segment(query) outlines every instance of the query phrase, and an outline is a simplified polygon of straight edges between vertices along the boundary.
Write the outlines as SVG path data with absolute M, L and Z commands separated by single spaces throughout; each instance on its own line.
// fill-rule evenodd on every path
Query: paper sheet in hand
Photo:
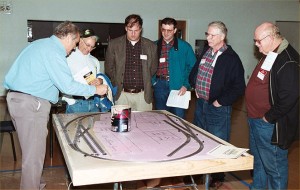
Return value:
M 84 84 L 88 84 L 96 78 L 94 74 L 92 72 L 88 67 L 84 67 L 81 71 L 77 73 L 73 76 L 74 80 L 76 80 L 76 81 Z
M 188 109 L 189 105 L 189 101 L 191 100 L 191 93 L 190 91 L 186 91 L 186 93 L 184 95 L 180 96 L 178 95 L 179 91 L 180 90 L 171 90 L 171 91 L 168 98 L 166 105 L 170 107 L 176 107 L 186 109 Z
M 83 84 L 88 84 L 96 78 L 94 74 L 92 72 L 88 67 L 84 67 L 82 70 L 74 75 L 73 76 L 74 80 Z M 88 97 L 90 96 L 85 96 L 86 99 L 90 98 Z
M 215 148 L 208 152 L 207 154 L 210 155 L 220 158 L 237 158 L 250 149 L 239 148 L 232 146 L 228 146 L 219 144 L 216 148 Z

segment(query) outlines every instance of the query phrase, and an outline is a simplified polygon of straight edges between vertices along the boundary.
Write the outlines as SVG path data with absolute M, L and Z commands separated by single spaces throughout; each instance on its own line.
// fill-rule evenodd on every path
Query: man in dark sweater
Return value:
M 226 44 L 227 29 L 224 23 L 219 21 L 209 23 L 207 32 L 205 33 L 208 43 L 208 47 L 203 52 L 198 61 L 195 65 L 190 75 L 190 81 L 191 85 L 195 84 L 195 90 L 197 98 L 196 107 L 194 117 L 194 124 L 220 138 L 228 142 L 230 137 L 231 117 L 232 105 L 236 99 L 244 94 L 245 87 L 244 70 L 242 63 L 238 55 L 231 47 L 232 46 Z M 225 177 L 224 173 L 218 173 L 216 174 L 212 174 L 211 186 L 217 187 L 221 185 Z

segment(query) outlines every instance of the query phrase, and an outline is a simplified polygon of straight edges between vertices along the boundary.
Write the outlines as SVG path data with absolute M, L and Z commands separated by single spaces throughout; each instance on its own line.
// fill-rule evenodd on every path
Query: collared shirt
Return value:
M 209 48 L 203 56 L 199 65 L 198 71 L 195 88 L 196 92 L 199 97 L 204 99 L 207 100 L 209 99 L 209 94 L 212 76 L 213 75 L 214 65 L 216 61 L 218 56 L 227 49 L 227 45 L 225 43 L 218 51 L 214 53 L 212 48 Z
M 94 86 L 85 85 L 75 81 L 67 64 L 66 51 L 64 47 L 57 37 L 53 35 L 49 38 L 40 39 L 33 42 L 24 49 L 17 58 L 5 77 L 4 84 L 4 88 L 19 91 L 41 98 L 48 100 L 55 104 L 58 100 L 59 90 L 66 94 L 82 96 L 91 96 L 95 94 L 96 90 Z
M 172 40 L 168 43 L 166 43 L 163 39 L 162 42 L 162 47 L 160 57 L 158 70 L 157 68 L 157 74 L 155 74 L 159 76 L 163 75 L 168 76 L 169 74 L 169 52 L 172 47 L 173 47 L 174 41 L 175 40 Z
M 124 85 L 123 83 L 124 89 L 144 89 L 143 78 L 142 65 L 142 61 L 140 57 L 142 54 L 141 40 L 139 40 L 134 46 L 130 41 L 126 40 L 126 60 L 124 78 Z

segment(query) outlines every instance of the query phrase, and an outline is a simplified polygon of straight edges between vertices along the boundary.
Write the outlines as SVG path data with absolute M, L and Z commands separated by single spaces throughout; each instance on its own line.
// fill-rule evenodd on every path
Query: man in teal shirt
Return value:
M 179 90 L 179 96 L 185 95 L 186 91 L 190 89 L 190 85 L 188 79 L 189 74 L 193 67 L 196 61 L 196 57 L 192 48 L 189 43 L 176 37 L 175 35 L 177 31 L 177 22 L 175 19 L 167 17 L 162 20 L 161 25 L 161 30 L 162 38 L 157 41 L 159 62 L 158 67 L 156 74 L 152 79 L 153 87 L 154 89 L 155 107 L 156 110 L 166 110 L 182 118 L 185 118 L 185 110 L 181 108 L 167 106 L 166 103 L 171 90 Z
M 68 67 L 66 58 L 76 46 L 79 41 L 79 28 L 70 22 L 66 21 L 55 28 L 54 33 L 51 37 L 35 41 L 26 47 L 17 58 L 5 77 L 4 86 L 8 90 L 7 99 L 8 108 L 13 122 L 17 132 L 21 147 L 22 153 L 22 173 L 20 189 L 43 189 L 46 185 L 41 183 L 41 179 L 46 149 L 46 140 L 48 131 L 47 126 L 51 106 L 50 102 L 55 104 L 58 100 L 59 91 L 66 94 L 82 96 L 92 96 L 96 94 L 102 95 L 107 93 L 107 86 L 103 85 L 95 86 L 85 85 L 78 82 L 74 81 L 70 70 Z

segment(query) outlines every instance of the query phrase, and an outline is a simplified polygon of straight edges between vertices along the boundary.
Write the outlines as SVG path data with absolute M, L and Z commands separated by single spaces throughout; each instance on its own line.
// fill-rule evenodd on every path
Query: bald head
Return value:
M 265 22 L 263 23 L 257 27 L 255 31 L 255 35 L 259 35 L 263 34 L 270 35 L 275 38 L 280 39 L 282 38 L 280 34 L 279 29 L 277 26 L 270 22 Z
M 264 54 L 268 54 L 269 51 L 273 51 L 281 42 L 283 38 L 282 37 L 280 34 L 279 29 L 276 25 L 270 22 L 264 22 L 257 27 L 254 33 L 254 38 L 255 44 L 259 49 L 260 52 Z

